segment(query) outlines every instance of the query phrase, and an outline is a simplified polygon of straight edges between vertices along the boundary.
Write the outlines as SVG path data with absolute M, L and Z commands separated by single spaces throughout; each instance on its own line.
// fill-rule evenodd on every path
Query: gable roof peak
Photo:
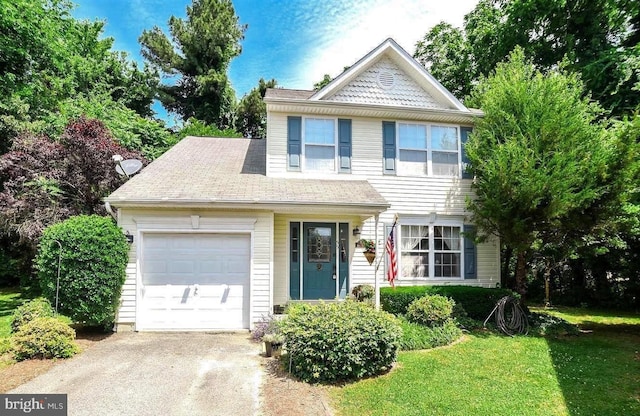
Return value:
M 321 89 L 315 92 L 308 100 L 317 101 L 328 99 L 334 95 L 377 62 L 384 56 L 388 57 L 400 67 L 406 74 L 444 107 L 461 111 L 470 111 L 438 81 L 417 61 L 392 38 L 387 38 L 375 48 L 342 73 Z

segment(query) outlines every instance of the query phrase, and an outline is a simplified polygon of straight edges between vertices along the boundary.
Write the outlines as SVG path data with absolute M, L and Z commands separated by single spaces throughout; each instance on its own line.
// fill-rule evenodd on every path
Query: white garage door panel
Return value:
M 250 240 L 249 235 L 207 234 L 145 234 L 143 237 L 141 301 L 137 326 L 141 329 L 240 329 L 249 327 Z

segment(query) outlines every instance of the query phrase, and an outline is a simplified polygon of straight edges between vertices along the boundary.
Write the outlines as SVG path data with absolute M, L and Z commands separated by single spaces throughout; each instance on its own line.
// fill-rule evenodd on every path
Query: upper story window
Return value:
M 332 119 L 312 117 L 288 116 L 287 121 L 287 167 L 289 171 L 331 172 L 343 172 L 347 173 L 351 171 L 351 119 Z
M 459 151 L 458 128 L 451 126 L 420 124 L 397 123 L 398 173 L 402 175 L 415 176 L 431 175 L 436 176 L 458 176 L 460 171 L 459 166 L 460 160 Z
M 336 147 L 335 121 L 332 119 L 306 118 L 304 120 L 304 166 L 305 170 L 318 171 L 335 171 Z

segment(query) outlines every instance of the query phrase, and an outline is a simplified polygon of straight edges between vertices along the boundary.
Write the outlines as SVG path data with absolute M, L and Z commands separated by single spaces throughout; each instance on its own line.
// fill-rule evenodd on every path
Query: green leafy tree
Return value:
M 313 89 L 317 91 L 323 88 L 330 83 L 333 79 L 329 74 L 325 74 L 322 80 L 313 84 Z
M 615 205 L 622 192 L 632 158 L 632 141 L 610 133 L 596 120 L 601 114 L 599 108 L 584 98 L 583 85 L 576 75 L 557 70 L 545 75 L 536 70 L 534 65 L 525 59 L 524 51 L 518 48 L 510 55 L 508 63 L 498 65 L 494 73 L 475 88 L 469 100 L 471 104 L 483 109 L 485 116 L 479 119 L 466 148 L 475 179 L 472 186 L 477 198 L 469 200 L 468 206 L 482 235 L 494 235 L 514 250 L 517 261 L 516 274 L 516 288 L 524 293 L 528 261 L 532 252 L 548 245 L 573 246 L 583 237 L 590 234 L 601 218 L 607 218 L 607 208 Z
M 640 103 L 640 48 L 637 41 L 640 36 L 640 7 L 636 1 L 622 0 L 583 1 L 579 0 L 481 0 L 471 12 L 465 16 L 463 29 L 456 29 L 444 23 L 437 25 L 427 33 L 422 41 L 418 42 L 415 57 L 423 63 L 443 85 L 460 96 L 465 96 L 482 77 L 489 75 L 498 63 L 503 61 L 516 46 L 523 48 L 524 53 L 540 70 L 553 70 L 564 58 L 566 69 L 580 74 L 589 93 L 614 115 L 631 114 Z
M 231 0 L 194 0 L 191 6 L 187 6 L 186 19 L 171 16 L 168 23 L 171 39 L 157 26 L 143 32 L 139 40 L 142 46 L 142 54 L 152 67 L 165 77 L 176 81 L 160 85 L 158 98 L 167 109 L 178 114 L 185 120 L 193 117 L 209 124 L 214 124 L 221 128 L 226 128 L 232 125 L 235 95 L 229 83 L 227 73 L 229 62 L 241 52 L 240 42 L 243 38 L 246 26 L 240 25 Z
M 170 148 L 175 142 L 174 137 L 162 122 L 143 117 L 120 101 L 114 101 L 109 93 L 103 92 L 96 92 L 87 94 L 81 94 L 73 98 L 66 99 L 60 103 L 58 111 L 43 118 L 45 122 L 40 130 L 49 137 L 56 138 L 60 137 L 68 123 L 81 117 L 100 120 L 108 129 L 116 142 L 128 150 L 139 152 L 146 158 L 151 160 L 156 158 Z
M 103 199 L 126 180 L 115 172 L 112 155 L 119 154 L 126 158 L 137 158 L 145 161 L 139 153 L 129 151 L 116 143 L 107 128 L 100 121 L 81 118 L 68 124 L 59 142 L 51 140 L 47 137 L 28 134 L 21 135 L 15 140 L 11 151 L 0 157 L 0 176 L 3 186 L 0 196 L 0 229 L 6 235 L 16 235 L 29 246 L 35 247 L 44 228 L 74 215 L 83 214 L 105 213 Z
M 217 137 L 238 138 L 243 136 L 233 129 L 220 130 L 216 126 L 207 124 L 197 119 L 191 118 L 174 134 L 175 140 L 177 142 L 188 136 L 205 137 Z
M 267 88 L 276 88 L 277 82 L 274 78 L 266 82 L 262 77 L 259 81 L 258 86 L 253 88 L 249 93 L 242 97 L 238 105 L 236 112 L 236 129 L 246 137 L 255 138 L 266 138 L 266 105 L 263 101 Z
M 462 31 L 445 22 L 441 22 L 432 28 L 416 46 L 415 57 L 452 93 L 458 97 L 463 97 L 469 94 L 472 83 L 472 76 L 473 72 L 470 67 L 470 58 L 467 45 Z
M 16 135 L 24 132 L 45 133 L 48 127 L 44 118 L 58 112 L 61 102 L 82 95 L 106 95 L 143 116 L 149 116 L 158 75 L 149 68 L 140 69 L 128 60 L 126 54 L 112 50 L 113 38 L 103 38 L 104 21 L 79 21 L 70 16 L 71 3 L 63 0 L 16 0 L 3 3 L 0 15 L 0 152 L 7 151 Z

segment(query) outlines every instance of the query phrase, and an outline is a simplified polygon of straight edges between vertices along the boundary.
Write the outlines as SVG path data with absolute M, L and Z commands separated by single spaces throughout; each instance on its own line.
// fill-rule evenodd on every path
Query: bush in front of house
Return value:
M 315 305 L 289 306 L 288 315 L 282 323 L 282 331 L 285 341 L 285 348 L 289 355 L 286 360 L 287 368 L 291 365 L 291 374 L 306 382 L 332 382 L 357 379 L 382 373 L 390 369 L 396 358 L 402 333 L 397 319 L 390 314 L 375 309 L 364 303 L 348 301 L 337 303 L 322 303 Z
M 83 215 L 69 218 L 63 222 L 52 225 L 45 230 L 41 239 L 35 262 L 43 295 L 53 304 L 55 301 L 59 259 L 60 259 L 59 312 L 69 317 L 75 322 L 90 326 L 102 326 L 107 327 L 114 322 L 123 284 L 125 280 L 125 271 L 128 258 L 129 246 L 120 228 L 115 225 L 111 218 L 94 215 L 88 216 Z
M 471 286 L 404 286 L 393 288 L 387 287 L 381 288 L 380 298 L 382 309 L 395 315 L 406 315 L 408 306 L 416 299 L 428 295 L 436 294 L 448 297 L 454 300 L 458 305 L 462 306 L 470 318 L 478 320 L 484 321 L 491 312 L 499 299 L 505 296 L 515 296 L 514 292 L 508 289 L 475 287 Z
M 413 301 L 408 307 L 406 316 L 409 321 L 429 327 L 434 327 L 442 325 L 451 318 L 455 302 L 449 298 L 439 295 L 426 295 Z
M 44 298 L 37 298 L 27 302 L 16 308 L 12 316 L 11 325 L 11 332 L 14 333 L 18 331 L 21 326 L 37 318 L 44 317 L 54 317 L 54 311 L 50 302 Z
M 11 336 L 11 349 L 16 360 L 20 361 L 32 358 L 67 358 L 72 356 L 79 351 L 75 341 L 75 331 L 68 325 L 59 319 L 51 317 L 38 317 L 22 325 L 16 333 Z
M 409 321 L 404 318 L 399 318 L 402 327 L 401 350 L 413 350 L 428 349 L 451 344 L 462 336 L 462 330 L 457 326 L 455 321 L 450 319 L 439 326 L 433 327 L 429 327 Z

